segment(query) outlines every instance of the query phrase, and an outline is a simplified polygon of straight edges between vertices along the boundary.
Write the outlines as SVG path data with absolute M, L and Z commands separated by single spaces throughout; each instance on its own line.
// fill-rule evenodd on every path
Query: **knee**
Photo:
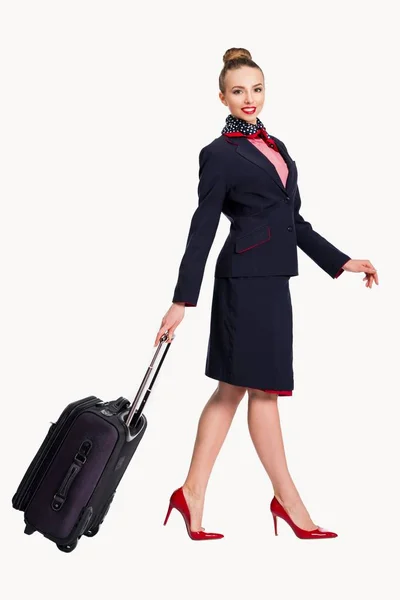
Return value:
M 219 382 L 218 387 L 218 393 L 221 399 L 224 401 L 235 404 L 239 404 L 245 395 L 247 391 L 246 387 L 232 385 L 225 382 Z
M 253 401 L 262 400 L 276 400 L 278 396 L 278 394 L 277 393 L 265 392 L 263 390 L 259 389 L 252 388 L 248 388 L 248 394 L 249 402 Z

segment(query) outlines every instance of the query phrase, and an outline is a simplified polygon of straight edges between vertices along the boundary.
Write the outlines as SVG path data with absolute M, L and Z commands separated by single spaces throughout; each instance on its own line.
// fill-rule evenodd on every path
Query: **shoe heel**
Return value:
M 276 515 L 273 514 L 274 526 L 275 536 L 277 536 L 278 535 L 277 530 L 277 519 Z
M 172 510 L 173 506 L 174 505 L 170 504 L 164 521 L 164 525 L 166 525 L 168 521 L 170 514 Z

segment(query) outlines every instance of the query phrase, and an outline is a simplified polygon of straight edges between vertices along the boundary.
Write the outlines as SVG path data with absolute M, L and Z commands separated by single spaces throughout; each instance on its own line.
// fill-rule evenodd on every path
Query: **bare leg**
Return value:
M 277 394 L 271 394 L 249 388 L 248 417 L 249 432 L 257 453 L 271 480 L 275 495 L 297 526 L 307 530 L 315 529 L 317 525 L 313 522 L 301 499 L 289 472 L 286 460 L 277 402 Z
M 245 387 L 234 386 L 220 381 L 218 386 L 206 404 L 200 416 L 194 448 L 190 466 L 183 488 L 184 495 L 191 514 L 191 531 L 199 531 L 201 527 L 205 494 L 209 478 L 216 459 L 230 427 L 238 406 L 247 390 Z

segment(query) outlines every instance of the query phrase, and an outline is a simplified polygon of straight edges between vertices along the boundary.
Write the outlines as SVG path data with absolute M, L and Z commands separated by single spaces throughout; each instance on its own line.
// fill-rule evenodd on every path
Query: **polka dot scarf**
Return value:
M 236 117 L 231 114 L 229 114 L 226 119 L 226 124 L 221 132 L 224 136 L 231 137 L 243 136 L 245 137 L 252 138 L 261 137 L 268 145 L 276 151 L 280 152 L 274 141 L 268 133 L 265 127 L 259 118 L 256 119 L 256 124 L 249 123 L 243 119 Z

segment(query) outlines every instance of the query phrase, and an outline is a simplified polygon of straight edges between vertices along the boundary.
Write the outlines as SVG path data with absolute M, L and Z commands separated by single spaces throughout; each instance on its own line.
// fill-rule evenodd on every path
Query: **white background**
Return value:
M 39 597 L 45 599 L 132 597 L 141 598 L 288 598 L 304 593 L 310 598 L 399 597 L 398 581 L 394 572 L 399 530 L 398 499 L 398 244 L 399 213 L 398 158 L 398 37 L 394 2 L 201 2 L 197 6 L 186 2 L 8 1 L 1 3 L 1 253 L 2 543 L 4 571 L 0 582 L 3 597 Z M 269 506 L 273 489 L 252 445 L 246 425 L 246 397 L 239 409 L 209 481 L 203 523 L 206 529 L 225 533 L 223 540 L 199 544 L 189 540 L 181 516 L 174 510 L 166 528 L 162 526 L 171 492 L 182 484 L 188 470 L 199 414 L 218 382 L 204 376 L 215 260 L 230 228 L 223 215 L 206 267 L 198 306 L 187 310 L 145 410 L 150 425 L 120 487 L 100 534 L 95 539 L 82 538 L 75 552 L 65 555 L 38 533 L 30 537 L 23 534 L 23 514 L 11 508 L 11 497 L 49 427 L 67 403 L 94 394 L 107 401 L 122 395 L 133 398 L 155 350 L 153 345 L 161 320 L 170 305 L 192 213 L 197 206 L 198 155 L 201 148 L 219 136 L 228 112 L 218 99 L 218 81 L 224 51 L 232 46 L 248 48 L 265 75 L 266 101 L 260 117 L 269 132 L 283 140 L 298 168 L 304 216 L 320 234 L 354 258 L 369 259 L 378 270 L 381 285 L 366 289 L 361 274 L 346 273 L 334 281 L 299 250 L 300 276 L 291 279 L 294 325 L 294 396 L 278 399 L 290 473 L 315 523 L 338 532 L 339 538 L 315 542 L 299 540 L 282 520 L 275 538 Z

